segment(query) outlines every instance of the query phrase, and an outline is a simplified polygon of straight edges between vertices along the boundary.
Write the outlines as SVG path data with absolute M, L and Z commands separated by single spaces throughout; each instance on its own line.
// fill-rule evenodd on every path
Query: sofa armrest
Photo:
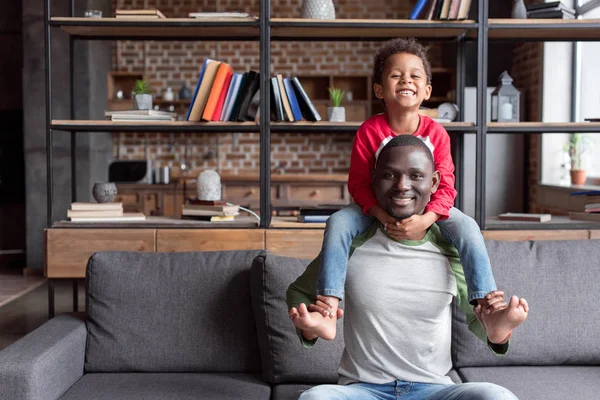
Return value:
M 85 322 L 75 316 L 67 315 L 62 315 L 52 319 L 0 352 L 0 399 L 23 400 L 38 400 L 57 399 L 79 379 L 84 375 L 84 361 L 87 332 Z

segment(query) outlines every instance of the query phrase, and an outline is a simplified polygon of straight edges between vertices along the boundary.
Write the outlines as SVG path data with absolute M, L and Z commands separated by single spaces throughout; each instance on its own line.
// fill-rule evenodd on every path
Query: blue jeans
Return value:
M 355 237 L 365 232 L 373 222 L 374 218 L 364 214 L 358 205 L 352 204 L 331 215 L 327 220 L 321 253 L 321 265 L 317 282 L 317 294 L 337 297 L 343 299 L 345 282 L 350 246 Z M 452 208 L 448 219 L 436 222 L 443 235 L 458 251 L 468 287 L 468 299 L 471 304 L 476 304 L 476 300 L 483 298 L 491 291 L 496 290 L 496 286 L 483 237 L 476 222 L 456 208 Z
M 498 385 L 484 382 L 479 382 L 445 385 L 407 382 L 400 380 L 384 384 L 377 384 L 357 383 L 346 385 L 321 385 L 311 388 L 300 395 L 299 400 L 428 400 L 519 400 L 512 392 Z

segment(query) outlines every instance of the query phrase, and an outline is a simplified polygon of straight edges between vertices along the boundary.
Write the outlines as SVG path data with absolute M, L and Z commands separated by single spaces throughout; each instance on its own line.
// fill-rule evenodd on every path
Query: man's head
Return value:
M 399 38 L 388 41 L 378 52 L 375 57 L 373 73 L 373 87 L 376 97 L 383 101 L 387 109 L 412 110 L 418 110 L 422 102 L 429 99 L 431 95 L 431 67 L 427 57 L 427 49 L 413 38 L 408 39 Z
M 376 162 L 373 178 L 374 191 L 378 202 L 386 211 L 389 215 L 401 220 L 416 214 L 422 214 L 432 194 L 437 190 L 440 179 L 440 173 L 435 170 L 433 157 L 430 150 L 422 140 L 410 135 L 399 135 L 390 140 L 381 151 Z

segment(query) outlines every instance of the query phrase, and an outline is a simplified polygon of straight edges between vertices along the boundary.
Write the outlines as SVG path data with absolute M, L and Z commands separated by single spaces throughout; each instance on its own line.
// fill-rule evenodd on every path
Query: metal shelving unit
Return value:
M 69 17 L 51 17 L 51 0 L 44 0 L 46 92 L 47 220 L 48 229 L 53 225 L 53 132 L 69 132 L 71 137 L 72 201 L 76 201 L 75 160 L 76 132 L 112 132 L 116 131 L 143 132 L 222 133 L 249 132 L 260 133 L 260 185 L 261 229 L 270 227 L 270 133 L 320 133 L 353 134 L 359 123 L 340 124 L 324 122 L 316 123 L 305 122 L 291 123 L 270 122 L 270 59 L 271 41 L 380 41 L 400 36 L 412 36 L 429 41 L 445 41 L 457 47 L 456 72 L 457 100 L 462 121 L 464 101 L 462 93 L 465 85 L 465 41 L 477 41 L 477 121 L 486 121 L 486 88 L 489 42 L 495 40 L 524 41 L 600 41 L 600 21 L 580 20 L 524 20 L 488 19 L 488 0 L 478 0 L 477 21 L 371 20 L 317 20 L 270 18 L 270 0 L 260 0 L 260 15 L 258 19 L 240 20 L 236 19 L 202 20 L 186 18 L 175 18 L 151 20 L 118 20 L 114 18 L 91 19 L 74 17 L 74 0 L 69 3 Z M 74 40 L 260 41 L 260 91 L 261 95 L 260 123 L 203 123 L 181 122 L 117 123 L 109 121 L 86 121 L 74 119 L 73 45 Z M 456 123 L 444 124 L 452 139 L 453 155 L 456 165 L 456 183 L 459 193 L 457 204 L 461 206 L 462 181 L 460 165 L 463 133 L 476 133 L 476 170 L 475 220 L 482 229 L 486 229 L 485 213 L 486 135 L 506 133 L 524 134 L 546 132 L 600 132 L 600 124 L 545 124 L 540 122 L 508 124 L 479 122 L 478 124 Z M 51 108 L 52 70 L 52 56 L 51 45 L 53 29 L 59 29 L 69 34 L 70 48 L 70 120 L 53 120 Z M 50 306 L 53 311 L 53 282 L 49 279 Z

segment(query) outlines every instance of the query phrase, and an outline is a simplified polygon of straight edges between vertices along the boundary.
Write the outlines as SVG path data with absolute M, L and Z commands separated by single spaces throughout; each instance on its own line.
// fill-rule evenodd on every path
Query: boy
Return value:
M 426 49 L 414 39 L 395 39 L 386 43 L 378 52 L 375 58 L 373 75 L 375 96 L 384 102 L 386 111 L 370 118 L 361 125 L 354 139 L 348 183 L 349 191 L 356 203 L 333 214 L 327 221 L 322 250 L 322 261 L 317 282 L 317 294 L 329 311 L 329 316 L 334 319 L 338 303 L 343 297 L 347 263 L 351 241 L 357 236 L 363 233 L 375 218 L 381 222 L 389 235 L 398 240 L 412 239 L 428 229 L 433 223 L 437 223 L 445 238 L 458 249 L 465 273 L 468 289 L 468 302 L 486 308 L 486 295 L 496 290 L 490 262 L 479 227 L 474 220 L 453 207 L 456 192 L 454 188 L 454 168 L 450 152 L 450 139 L 444 128 L 430 118 L 419 114 L 419 106 L 431 96 L 431 67 L 427 58 Z M 413 135 L 423 140 L 433 153 L 436 170 L 440 172 L 441 178 L 438 190 L 431 197 L 424 214 L 418 215 L 399 221 L 392 217 L 378 204 L 372 189 L 372 173 L 377 156 L 386 143 L 397 135 Z M 414 200 L 408 198 L 397 200 L 409 203 Z M 335 329 L 335 322 L 329 325 Z

